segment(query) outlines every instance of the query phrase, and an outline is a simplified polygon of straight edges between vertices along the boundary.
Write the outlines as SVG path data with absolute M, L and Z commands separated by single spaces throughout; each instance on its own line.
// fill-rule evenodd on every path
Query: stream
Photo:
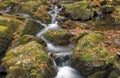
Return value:
M 70 66 L 71 63 L 69 62 L 71 62 L 70 59 L 73 53 L 73 50 L 72 50 L 74 46 L 75 45 L 71 44 L 65 47 L 63 46 L 57 45 L 57 46 L 52 44 L 52 42 L 48 41 L 44 36 L 43 34 L 49 30 L 60 29 L 60 25 L 59 27 L 58 22 L 56 19 L 56 18 L 61 10 L 62 10 L 62 5 L 61 8 L 56 7 L 58 6 L 53 6 L 52 8 L 51 6 L 51 11 L 47 12 L 50 14 L 51 18 L 51 23 L 47 25 L 42 23 L 42 24 L 45 28 L 40 31 L 40 32 L 36 34 L 36 36 L 42 38 L 42 40 L 44 40 L 47 45 L 48 53 L 49 57 L 50 55 L 53 61 L 54 66 L 57 70 L 58 71 L 57 74 L 55 78 L 83 78 L 76 70 L 71 67 Z M 38 22 L 40 21 L 35 21 Z M 40 23 L 41 25 L 41 22 Z
M 41 38 L 46 43 L 47 47 L 48 54 L 51 58 L 53 60 L 53 64 L 56 70 L 57 70 L 57 75 L 53 78 L 85 78 L 79 74 L 81 73 L 79 73 L 74 69 L 71 67 L 71 61 L 70 59 L 73 53 L 74 44 L 72 43 L 71 45 L 71 43 L 67 46 L 55 45 L 51 42 L 47 40 L 44 36 L 44 33 L 48 31 L 49 30 L 53 30 L 55 29 L 60 30 L 61 28 L 56 19 L 57 16 L 59 16 L 59 12 L 62 10 L 63 6 L 62 4 L 61 7 L 61 8 L 56 7 L 58 6 L 52 6 L 50 11 L 48 13 L 51 17 L 51 23 L 49 24 L 45 24 L 38 20 L 34 19 L 28 14 L 21 13 L 19 12 L 15 12 L 19 15 L 21 15 L 29 19 L 31 19 L 39 24 L 43 25 L 45 27 L 41 30 L 40 31 L 40 32 L 36 34 L 36 36 Z M 3 13 L 6 14 L 10 12 L 11 10 L 12 5 L 10 5 L 10 7 L 9 5 Z
M 101 0 L 103 1 L 95 0 L 17 0 L 19 1 L 13 0 L 0 0 L 1 5 L 0 6 L 0 36 L 1 34 L 0 43 L 0 78 L 39 78 L 119 78 L 120 76 L 120 19 L 120 1 L 116 0 Z

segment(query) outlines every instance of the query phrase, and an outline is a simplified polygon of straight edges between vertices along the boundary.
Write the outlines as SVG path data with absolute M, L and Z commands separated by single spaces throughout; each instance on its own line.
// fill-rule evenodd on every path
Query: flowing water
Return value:
M 21 15 L 29 19 L 31 19 L 38 23 L 39 24 L 44 26 L 45 27 L 41 30 L 40 31 L 40 32 L 35 35 L 38 37 L 39 37 L 44 40 L 47 46 L 48 54 L 49 56 L 51 53 L 55 53 L 53 54 L 57 57 L 53 58 L 52 57 L 54 67 L 56 68 L 58 72 L 57 71 L 57 75 L 53 78 L 85 78 L 81 76 L 76 70 L 71 67 L 70 68 L 71 62 L 71 60 L 70 59 L 73 53 L 74 44 L 70 44 L 67 46 L 63 46 L 57 45 L 57 46 L 52 44 L 52 42 L 48 41 L 44 36 L 43 34 L 49 30 L 58 29 L 58 30 L 62 28 L 58 25 L 58 21 L 56 19 L 57 16 L 59 16 L 59 13 L 62 9 L 63 5 L 61 5 L 61 8 L 59 8 L 56 6 L 51 7 L 51 11 L 48 12 L 51 17 L 51 23 L 49 24 L 45 24 L 38 20 L 33 19 L 30 15 L 22 13 L 17 12 L 18 15 Z M 12 5 L 11 5 L 9 6 L 8 7 L 4 12 L 5 13 L 9 13 L 11 11 Z
M 61 8 L 56 7 L 58 6 L 54 6 L 50 9 L 52 10 L 48 12 L 50 14 L 51 18 L 51 23 L 47 25 L 40 22 L 41 21 L 35 20 L 35 21 L 39 23 L 45 27 L 45 28 L 40 31 L 36 36 L 41 38 L 46 42 L 48 51 L 48 55 L 50 55 L 52 53 L 54 54 L 55 58 L 52 58 L 54 66 L 58 71 L 58 72 L 55 78 L 83 78 L 76 70 L 71 67 L 70 68 L 70 63 L 71 63 L 70 59 L 73 53 L 72 48 L 73 50 L 74 45 L 72 44 L 71 44 L 67 46 L 61 46 L 57 45 L 57 46 L 52 44 L 52 42 L 48 41 L 44 36 L 43 34 L 49 30 L 58 29 L 59 31 L 60 27 L 58 24 L 58 20 L 57 22 L 56 18 L 61 10 L 63 9 Z
M 5 14 L 10 12 L 12 7 L 12 4 L 8 6 L 3 12 L 4 14 L 5 12 Z

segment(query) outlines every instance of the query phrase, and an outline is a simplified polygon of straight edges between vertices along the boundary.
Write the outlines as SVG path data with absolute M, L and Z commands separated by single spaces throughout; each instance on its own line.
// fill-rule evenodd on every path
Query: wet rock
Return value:
M 52 65 L 51 59 L 49 58 L 47 54 L 44 50 L 44 47 L 36 42 L 34 41 L 32 41 L 24 45 L 21 45 L 17 47 L 14 49 L 9 50 L 6 54 L 6 55 L 3 60 L 3 64 L 7 70 L 8 73 L 6 78 L 28 78 L 26 77 L 31 78 L 53 78 L 55 74 L 55 71 Z
M 101 70 L 105 71 L 103 70 L 112 63 L 116 61 L 116 59 L 115 55 L 109 54 L 109 52 L 108 48 L 103 46 L 104 43 L 102 43 L 105 39 L 103 35 L 104 34 L 98 33 L 89 33 L 91 34 L 86 35 L 79 39 L 79 40 L 74 50 L 74 53 L 72 59 L 72 67 L 73 67 L 80 72 L 85 75 L 90 75 L 94 73 L 96 73 L 96 71 L 101 71 Z M 95 77 L 96 78 L 99 74 Z
M 72 35 L 68 32 L 66 30 L 60 29 L 62 30 L 48 30 L 44 35 L 46 39 L 55 44 L 60 45 L 64 45 L 70 43 L 70 40 L 69 40 Z

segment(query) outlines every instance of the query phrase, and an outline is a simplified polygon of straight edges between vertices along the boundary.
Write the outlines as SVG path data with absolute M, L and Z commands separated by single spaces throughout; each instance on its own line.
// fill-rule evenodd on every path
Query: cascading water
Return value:
M 47 45 L 48 53 L 49 56 L 51 53 L 55 53 L 53 54 L 57 57 L 51 59 L 53 60 L 53 63 L 55 68 L 57 68 L 58 72 L 55 78 L 83 78 L 76 70 L 70 67 L 70 62 L 71 64 L 70 58 L 73 53 L 72 48 L 73 50 L 74 45 L 73 47 L 73 43 L 71 46 L 71 44 L 66 47 L 64 46 L 58 46 L 54 45 L 45 38 L 44 39 L 44 35 L 43 34 L 49 30 L 57 29 L 61 29 L 60 28 L 58 24 L 58 20 L 57 22 L 56 18 L 61 10 L 62 10 L 63 5 L 61 5 L 61 8 L 59 8 L 56 6 L 51 7 L 51 11 L 48 12 L 48 13 L 51 17 L 51 23 L 47 25 L 48 24 L 45 24 L 38 20 L 33 19 L 30 15 L 22 13 L 19 13 L 17 10 L 17 14 L 20 15 L 21 15 L 29 19 L 31 19 L 38 23 L 39 24 L 43 25 L 45 28 L 40 31 L 37 35 L 37 37 L 39 37 L 44 40 Z M 5 13 L 9 13 L 11 11 L 12 5 L 11 5 L 9 6 L 8 6 L 4 12 Z
M 52 10 L 48 12 L 50 14 L 51 18 L 51 24 L 45 25 L 47 24 L 44 24 L 37 20 L 34 20 L 44 26 L 45 28 L 40 31 L 37 35 L 37 37 L 40 37 L 46 42 L 48 51 L 48 55 L 51 55 L 52 52 L 54 56 L 55 55 L 57 57 L 53 58 L 54 67 L 55 66 L 57 68 L 58 72 L 56 77 L 54 78 L 82 78 L 84 77 L 80 76 L 76 70 L 70 67 L 70 58 L 73 53 L 72 48 L 74 47 L 70 45 L 66 47 L 60 46 L 56 46 L 54 45 L 46 39 L 45 39 L 43 34 L 49 30 L 55 29 L 59 29 L 60 28 L 58 24 L 58 20 L 57 22 L 56 18 L 58 15 L 58 13 L 63 9 L 61 8 L 56 7 L 58 6 L 54 6 L 51 8 Z
M 57 76 L 54 78 L 81 78 L 78 72 L 72 68 L 67 66 L 65 66 L 58 69 L 58 71 Z
M 5 12 L 5 14 L 10 12 L 12 7 L 12 4 L 8 6 L 3 12 L 4 14 Z

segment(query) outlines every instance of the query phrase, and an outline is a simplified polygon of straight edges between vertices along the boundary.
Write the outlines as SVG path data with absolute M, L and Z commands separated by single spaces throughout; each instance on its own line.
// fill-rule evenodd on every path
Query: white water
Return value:
M 60 72 L 58 72 L 56 77 L 54 78 L 82 78 L 84 77 L 80 77 L 79 73 L 74 69 L 68 66 L 63 66 L 65 67 L 58 68 L 58 71 Z
M 49 52 L 53 52 L 55 55 L 56 56 L 58 57 L 60 61 L 58 63 L 55 58 L 51 59 L 53 60 L 54 67 L 58 69 L 58 72 L 55 78 L 84 78 L 80 76 L 78 72 L 74 69 L 70 67 L 70 61 L 71 63 L 70 58 L 72 56 L 73 52 L 72 50 L 73 46 L 69 45 L 68 46 L 64 46 L 54 45 L 46 39 L 45 39 L 43 34 L 49 30 L 58 29 L 60 28 L 56 19 L 56 18 L 61 10 L 63 9 L 61 8 L 57 8 L 59 7 L 55 6 L 51 8 L 53 9 L 52 10 L 48 12 L 50 14 L 51 18 L 51 24 L 46 25 L 46 24 L 41 23 L 41 22 L 36 20 L 36 22 L 37 22 L 44 26 L 45 28 L 40 31 L 36 36 L 41 38 L 46 42 L 48 51 L 49 51 L 48 55 L 51 53 Z M 65 58 L 66 56 L 66 60 Z
M 10 5 L 5 9 L 4 13 L 9 13 L 11 11 L 12 5 Z
M 33 20 L 36 22 L 40 24 L 45 27 L 47 27 L 47 25 L 38 20 Z
M 51 22 L 52 24 L 56 22 L 56 18 L 61 10 L 63 9 L 61 8 L 56 7 L 58 6 L 54 6 L 50 9 L 53 9 L 47 13 L 50 14 L 51 18 L 52 16 Z

